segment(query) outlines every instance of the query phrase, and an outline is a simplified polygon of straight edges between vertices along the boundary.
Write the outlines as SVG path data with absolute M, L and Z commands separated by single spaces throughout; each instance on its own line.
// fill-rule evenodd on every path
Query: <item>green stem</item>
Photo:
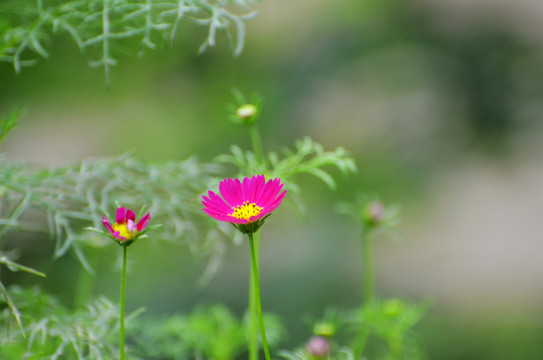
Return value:
M 257 128 L 256 124 L 253 124 L 249 125 L 249 130 L 251 138 L 253 149 L 254 154 L 258 164 L 262 164 L 264 160 L 263 151 L 263 146 L 258 128 Z
M 392 358 L 395 359 L 401 359 L 402 351 L 402 343 L 403 343 L 401 335 L 395 335 L 393 334 L 389 336 L 388 343 L 391 353 Z
M 258 360 L 258 317 L 256 300 L 254 275 L 252 271 L 250 274 L 249 293 L 249 311 L 250 321 L 249 344 L 249 360 Z M 257 265 L 258 265 L 259 251 L 259 237 L 257 233 L 254 236 L 253 242 L 255 250 L 255 256 Z
M 369 326 L 366 324 L 362 324 L 359 332 L 355 339 L 354 343 L 352 347 L 354 351 L 355 359 L 362 359 L 364 351 L 367 341 L 369 334 Z
M 121 278 L 120 301 L 120 360 L 125 360 L 126 356 L 125 351 L 125 288 L 126 280 L 127 250 L 127 246 L 123 246 L 123 261 Z
M 265 330 L 263 318 L 262 314 L 261 301 L 259 281 L 258 269 L 258 265 L 256 260 L 255 249 L 253 238 L 253 233 L 248 234 L 250 244 L 252 264 L 252 270 L 254 282 L 255 297 L 257 308 L 258 318 L 259 322 L 262 341 L 264 351 L 266 360 L 271 360 Z
M 361 235 L 363 268 L 362 305 L 361 309 L 374 301 L 375 293 L 374 257 L 373 250 L 373 242 L 371 237 L 365 226 L 362 226 Z M 354 341 L 353 348 L 355 354 L 355 358 L 359 359 L 362 358 L 369 334 L 369 328 L 368 324 L 362 324 Z
M 373 242 L 371 237 L 365 230 L 363 227 L 361 237 L 362 246 L 363 268 L 363 303 L 367 304 L 373 301 L 375 294 L 374 256 L 373 251 Z

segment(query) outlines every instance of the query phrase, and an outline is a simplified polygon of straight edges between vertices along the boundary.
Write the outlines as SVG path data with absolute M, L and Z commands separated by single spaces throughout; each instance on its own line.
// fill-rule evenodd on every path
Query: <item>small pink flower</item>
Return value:
M 246 177 L 241 181 L 238 179 L 224 179 L 219 184 L 220 196 L 211 191 L 208 191 L 208 196 L 203 196 L 203 211 L 216 220 L 233 223 L 243 233 L 255 232 L 262 225 L 264 221 L 279 205 L 283 199 L 287 191 L 281 192 L 283 185 L 278 178 L 266 182 L 264 175 L 255 175 L 250 178 Z
M 116 214 L 115 223 L 111 224 L 109 219 L 103 216 L 102 222 L 112 237 L 116 239 L 120 243 L 131 242 L 138 237 L 138 233 L 145 229 L 150 219 L 150 213 L 148 213 L 141 218 L 136 225 L 136 218 L 135 213 L 131 210 L 124 207 L 117 208 Z

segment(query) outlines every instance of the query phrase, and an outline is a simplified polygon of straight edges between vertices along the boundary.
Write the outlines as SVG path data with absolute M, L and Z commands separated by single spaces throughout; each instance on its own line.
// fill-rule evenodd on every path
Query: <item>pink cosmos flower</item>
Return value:
M 136 218 L 135 213 L 131 210 L 124 207 L 117 207 L 115 223 L 111 224 L 109 219 L 103 216 L 102 222 L 112 237 L 116 239 L 120 243 L 124 243 L 129 244 L 139 236 L 141 231 L 145 229 L 150 219 L 150 213 L 148 213 L 141 218 L 137 224 L 135 222 Z
M 287 191 L 281 192 L 283 185 L 278 178 L 266 182 L 264 175 L 255 175 L 250 178 L 246 177 L 241 181 L 238 179 L 224 179 L 219 184 L 220 196 L 211 191 L 208 191 L 208 196 L 203 196 L 203 211 L 216 220 L 233 223 L 242 233 L 252 233 L 256 232 L 264 222 L 267 217 L 277 208 L 283 199 Z

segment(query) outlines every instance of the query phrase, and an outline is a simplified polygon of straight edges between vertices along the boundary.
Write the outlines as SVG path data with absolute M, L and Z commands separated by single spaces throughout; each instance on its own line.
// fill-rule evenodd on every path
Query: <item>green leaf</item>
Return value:
M 317 168 L 304 168 L 300 170 L 302 171 L 300 172 L 306 172 L 311 174 L 323 181 L 331 190 L 335 190 L 336 188 L 336 184 L 333 178 L 327 173 L 321 169 Z
M 17 323 L 24 337 L 26 336 L 22 325 L 21 318 L 20 314 L 16 306 L 11 299 L 3 283 L 0 280 L 0 291 L 3 295 L 7 304 L 16 320 Z
M 4 255 L 5 256 L 0 256 L 0 263 L 3 264 L 10 269 L 10 270 L 14 272 L 18 271 L 22 271 L 43 277 L 47 276 L 43 273 L 39 271 L 23 265 L 17 263 L 11 260 L 6 256 Z
M 18 125 L 18 119 L 24 114 L 24 110 L 20 109 L 16 109 L 12 111 L 7 115 L 0 117 L 0 143 L 2 142 L 6 135 Z

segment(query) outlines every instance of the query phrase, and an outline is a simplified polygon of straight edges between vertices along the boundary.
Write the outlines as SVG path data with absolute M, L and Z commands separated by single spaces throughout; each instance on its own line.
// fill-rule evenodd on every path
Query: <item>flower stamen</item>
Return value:
M 128 240 L 130 240 L 134 238 L 134 232 L 129 230 L 127 224 L 128 223 L 122 223 L 120 224 L 116 223 L 112 225 L 114 232 L 119 232 L 119 236 L 120 236 Z
M 228 214 L 228 215 L 238 219 L 242 219 L 249 220 L 251 217 L 259 215 L 261 211 L 264 208 L 258 206 L 254 203 L 249 203 L 249 201 L 246 201 L 242 204 L 232 208 L 234 211 L 230 214 Z

